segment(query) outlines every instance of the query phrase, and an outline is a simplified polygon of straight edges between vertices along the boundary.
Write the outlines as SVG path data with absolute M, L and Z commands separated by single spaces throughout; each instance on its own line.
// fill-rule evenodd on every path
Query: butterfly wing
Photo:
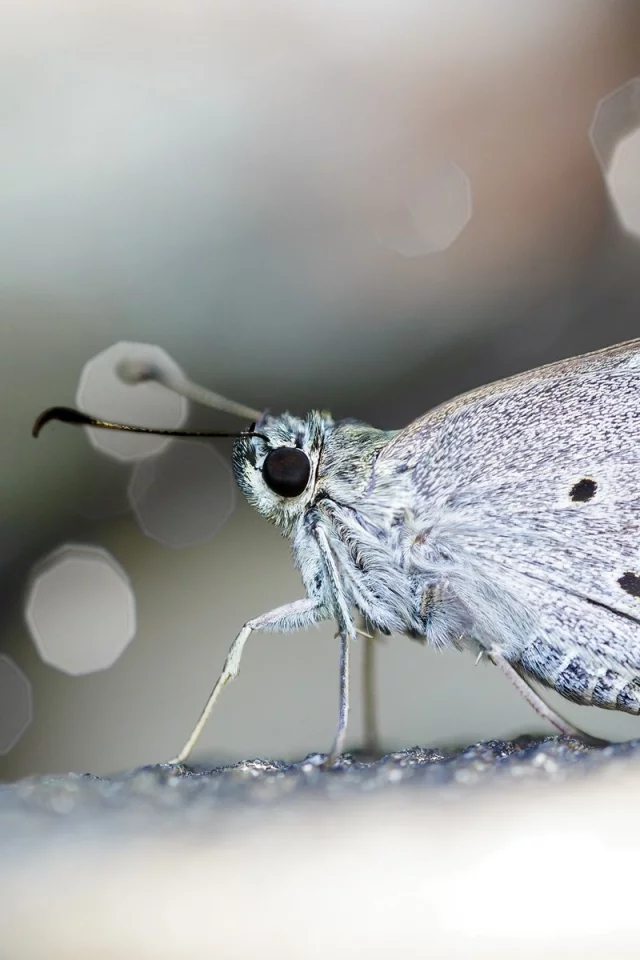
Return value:
M 380 467 L 398 462 L 411 475 L 413 512 L 407 563 L 431 577 L 446 580 L 453 602 L 465 611 L 474 637 L 483 647 L 495 647 L 514 665 L 573 700 L 640 713 L 640 347 L 640 339 L 619 346 L 552 365 L 476 390 L 432 411 L 403 430 L 381 451 Z

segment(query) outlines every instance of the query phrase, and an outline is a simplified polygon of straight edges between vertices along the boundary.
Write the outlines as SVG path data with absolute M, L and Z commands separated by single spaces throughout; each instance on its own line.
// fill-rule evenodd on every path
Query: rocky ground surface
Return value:
M 615 761 L 640 761 L 640 740 L 596 749 L 568 736 L 541 739 L 525 738 L 514 741 L 487 741 L 450 752 L 416 747 L 377 758 L 349 754 L 327 767 L 325 755 L 315 754 L 297 762 L 257 759 L 215 768 L 197 767 L 147 766 L 109 777 L 78 773 L 29 777 L 12 784 L 0 785 L 0 833 L 14 830 L 22 821 L 34 825 L 36 820 L 55 818 L 84 819 L 109 812 L 178 814 L 182 818 L 198 817 L 215 809 L 271 804 L 302 794 L 328 798 L 368 795 L 405 786 L 420 789 L 448 787 L 461 791 L 512 781 L 560 781 L 602 770 Z
M 214 769 L 150 766 L 108 777 L 79 773 L 28 778 L 0 786 L 0 960 L 86 960 L 169 960 L 214 957 L 313 960 L 329 954 L 335 959 L 439 956 L 439 960 L 580 957 L 585 960 L 611 954 L 635 955 L 640 929 L 635 890 L 640 841 L 636 815 L 640 798 L 640 741 L 594 748 L 569 737 L 485 742 L 453 751 L 415 748 L 376 758 L 350 755 L 329 767 L 321 754 L 294 763 L 254 760 Z

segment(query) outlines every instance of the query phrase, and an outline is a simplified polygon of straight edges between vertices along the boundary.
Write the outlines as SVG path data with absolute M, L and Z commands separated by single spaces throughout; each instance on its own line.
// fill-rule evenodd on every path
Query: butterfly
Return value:
M 357 420 L 334 420 L 328 412 L 313 411 L 305 416 L 265 413 L 224 400 L 183 378 L 153 366 L 128 375 L 129 382 L 152 378 L 181 394 L 254 419 L 250 428 L 235 435 L 154 430 L 100 420 L 69 408 L 51 407 L 36 420 L 34 435 L 51 418 L 98 427 L 185 436 L 235 436 L 231 463 L 239 486 L 254 509 L 288 536 L 305 596 L 247 621 L 231 646 L 220 675 L 191 736 L 172 763 L 186 762 L 223 687 L 237 675 L 245 643 L 253 631 L 293 631 L 334 619 L 341 640 L 339 721 L 328 761 L 338 758 L 344 746 L 348 713 L 349 645 L 365 623 L 369 631 L 404 635 L 435 647 L 467 650 L 496 664 L 539 713 L 563 733 L 584 736 L 548 705 L 531 682 L 550 688 L 572 702 L 640 714 L 640 411 L 640 340 L 633 341 L 541 367 L 474 390 L 440 405 L 400 430 L 381 430 Z

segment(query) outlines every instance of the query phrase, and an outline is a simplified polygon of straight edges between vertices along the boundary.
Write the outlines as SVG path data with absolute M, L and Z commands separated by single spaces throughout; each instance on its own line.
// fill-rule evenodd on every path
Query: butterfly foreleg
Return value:
M 251 633 L 258 630 L 287 632 L 309 627 L 329 618 L 331 612 L 319 599 L 306 598 L 282 606 L 249 621 L 244 625 L 232 644 L 225 660 L 222 671 L 203 709 L 199 719 L 186 743 L 178 755 L 169 762 L 173 764 L 182 764 L 188 759 L 199 737 L 224 686 L 238 675 L 243 649 Z

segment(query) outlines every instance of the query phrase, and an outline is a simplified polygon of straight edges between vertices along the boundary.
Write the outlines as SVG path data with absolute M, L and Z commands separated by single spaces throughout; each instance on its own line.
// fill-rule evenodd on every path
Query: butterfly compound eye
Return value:
M 265 459 L 262 470 L 264 481 L 271 490 L 283 497 L 296 497 L 303 493 L 308 483 L 310 474 L 310 461 L 306 454 L 301 449 L 290 447 L 280 447 L 270 452 Z

